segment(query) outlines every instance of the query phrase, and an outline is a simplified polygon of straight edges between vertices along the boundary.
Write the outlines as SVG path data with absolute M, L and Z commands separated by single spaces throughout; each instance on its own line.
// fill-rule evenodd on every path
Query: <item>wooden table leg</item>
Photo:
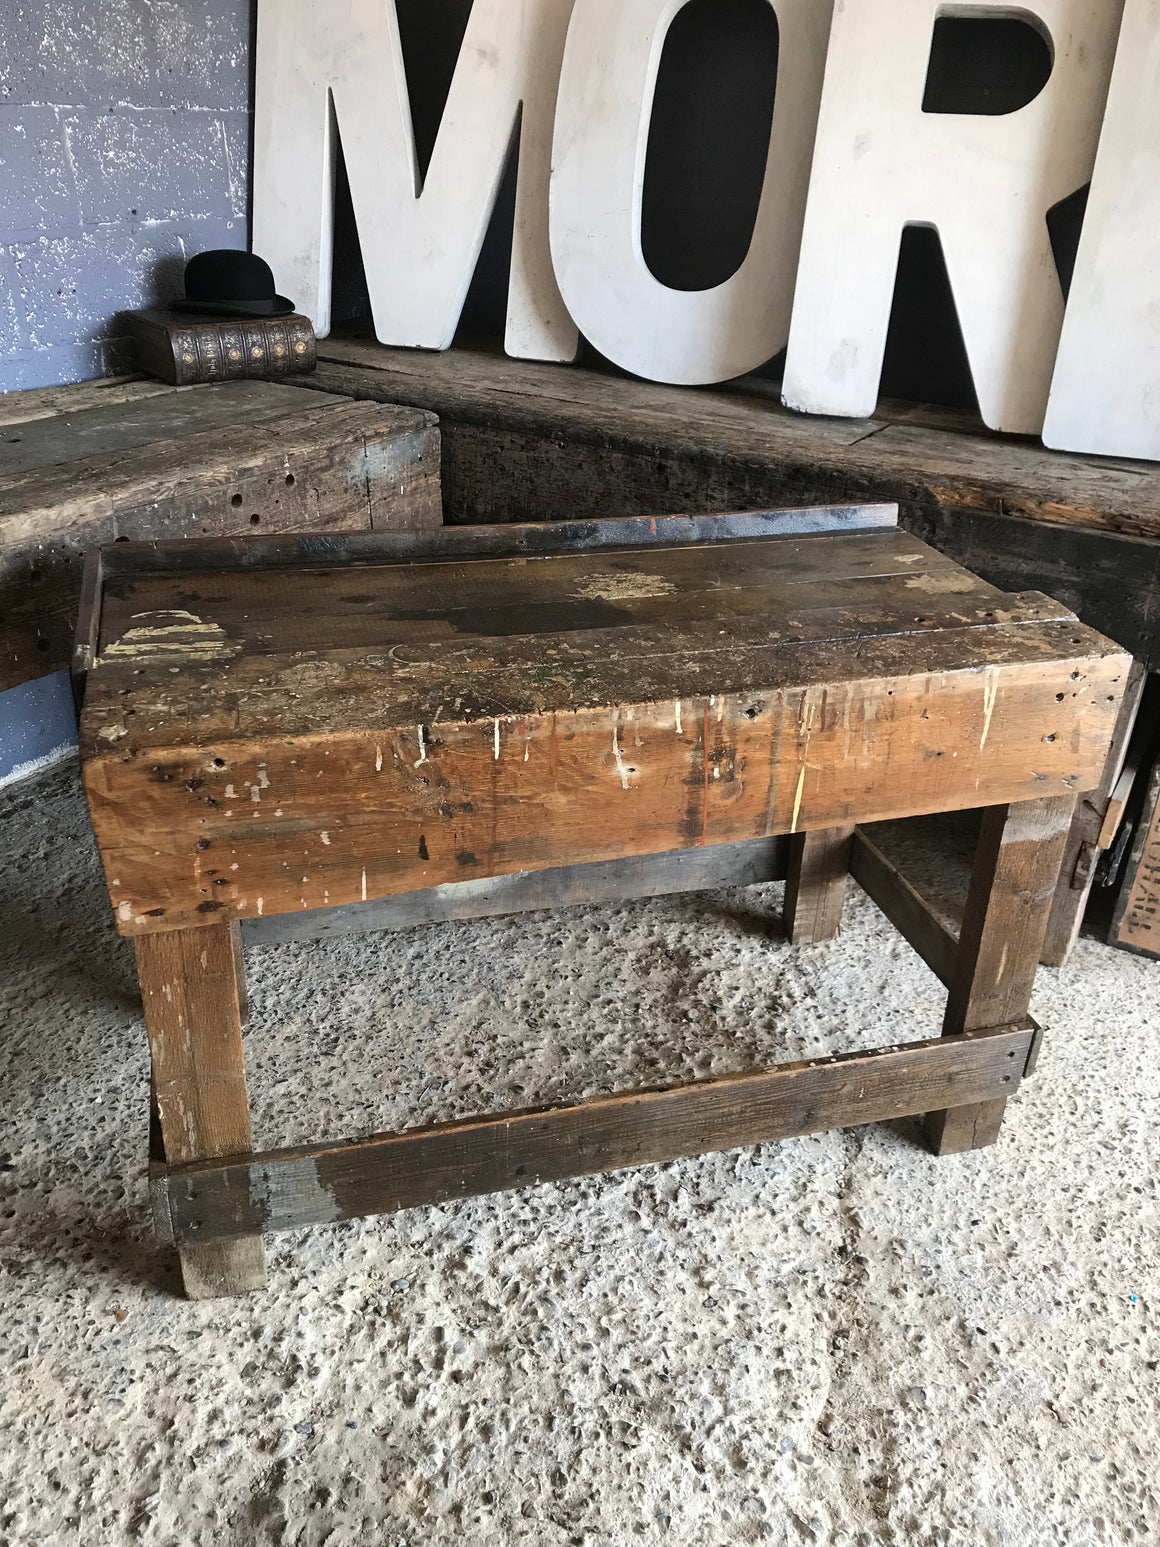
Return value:
M 786 929 L 790 940 L 795 944 L 832 939 L 838 934 L 846 887 L 854 829 L 852 825 L 795 834 L 791 839 L 784 907 Z
M 1026 1015 L 1076 800 L 1069 794 L 989 808 L 984 812 L 943 1027 L 944 1036 L 1017 1022 Z M 1007 1102 L 1001 1100 L 929 1113 L 926 1119 L 926 1136 L 935 1154 L 944 1155 L 991 1145 L 997 1138 Z
M 172 1165 L 251 1152 L 252 1134 L 242 1046 L 242 1008 L 239 990 L 240 955 L 229 923 L 139 937 L 134 941 L 152 1064 L 155 1102 L 165 1163 Z M 181 1248 L 184 1287 L 191 1300 L 238 1293 L 266 1286 L 265 1261 L 261 1235 L 226 1242 Z
M 1125 765 L 1148 674 L 1141 662 L 1133 662 L 1119 711 L 1106 764 L 1098 788 L 1079 798 L 1064 856 L 1041 955 L 1042 965 L 1064 966 L 1079 933 L 1094 880 L 1102 843 L 1111 842 L 1101 838 L 1116 784 Z

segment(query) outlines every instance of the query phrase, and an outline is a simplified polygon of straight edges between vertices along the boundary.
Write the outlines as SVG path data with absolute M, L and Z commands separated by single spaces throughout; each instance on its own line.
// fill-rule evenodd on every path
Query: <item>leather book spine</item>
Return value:
M 131 314 L 130 325 L 138 369 L 178 386 L 235 379 L 270 379 L 312 371 L 316 365 L 316 340 L 310 319 L 296 314 L 278 318 L 196 320 L 171 312 L 158 311 Z

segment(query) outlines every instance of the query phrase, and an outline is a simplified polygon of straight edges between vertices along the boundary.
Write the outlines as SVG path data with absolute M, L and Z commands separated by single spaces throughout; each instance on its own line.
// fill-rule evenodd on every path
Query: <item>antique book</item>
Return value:
M 313 371 L 316 365 L 316 340 L 310 319 L 297 313 L 265 318 L 203 317 L 158 308 L 128 313 L 138 369 L 177 386 L 244 378 L 270 379 Z

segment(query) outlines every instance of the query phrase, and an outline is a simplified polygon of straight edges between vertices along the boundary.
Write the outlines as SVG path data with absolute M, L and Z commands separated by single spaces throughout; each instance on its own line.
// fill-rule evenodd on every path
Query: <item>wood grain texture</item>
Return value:
M 991 1031 L 794 1064 L 656 1091 L 635 1091 L 565 1107 L 487 1117 L 336 1145 L 316 1145 L 173 1169 L 166 1182 L 174 1237 L 180 1242 L 216 1241 L 406 1208 L 791 1137 L 834 1127 L 886 1120 L 922 1111 L 933 1099 L 954 1099 L 974 1104 L 998 1091 L 1016 1092 L 1031 1048 L 1033 1031 L 1027 1022 Z
M 90 672 L 81 727 L 86 784 L 121 930 L 136 933 L 363 901 L 463 880 L 733 842 L 902 815 L 1036 797 L 1046 788 L 1080 789 L 1098 780 L 1128 661 L 1044 597 L 1005 598 L 902 534 L 887 531 L 512 560 L 418 563 L 339 572 L 122 577 L 108 589 L 99 660 Z
M 1112 844 L 1125 806 L 1128 790 L 1117 791 L 1148 675 L 1137 661 L 1129 674 L 1105 765 L 1098 786 L 1078 800 L 1065 850 L 1041 954 L 1042 965 L 1064 966 L 1078 935 L 1094 880 L 1099 851 Z
M 135 402 L 147 398 L 172 392 L 176 389 L 165 383 L 134 375 L 98 379 L 86 382 L 11 392 L 0 395 L 0 427 L 27 425 L 35 420 L 71 415 L 95 407 L 110 407 L 116 404 Z
M 141 940 L 137 946 L 137 964 L 152 1062 L 155 1095 L 166 1159 L 171 1164 L 250 1150 L 252 1141 L 241 1034 L 241 1016 L 234 945 L 230 925 L 221 924 L 196 931 L 175 931 Z
M 249 1151 L 253 1144 L 243 1055 L 240 946 L 233 926 L 221 925 L 196 931 L 177 931 L 137 942 L 137 963 L 152 1064 L 153 1147 L 169 1166 Z M 221 1243 L 195 1243 L 180 1252 L 186 1296 L 195 1300 L 265 1287 L 264 1254 L 260 1236 Z
M 127 541 L 89 552 L 83 575 L 72 666 L 77 695 L 98 652 L 105 583 L 198 574 L 304 567 L 356 567 L 425 559 L 544 556 L 603 548 L 746 539 L 770 536 L 863 531 L 897 527 L 897 507 L 889 504 L 734 512 L 711 515 L 672 514 L 658 517 L 602 517 L 584 521 L 451 527 L 437 526 L 411 531 L 340 532 L 240 537 L 232 540 L 191 538 L 146 543 Z
M 157 394 L 18 424 L 0 461 L 0 689 L 68 665 L 84 556 L 94 546 L 126 538 L 150 540 L 211 533 L 308 530 L 420 529 L 441 523 L 438 430 L 429 414 L 302 394 L 289 387 L 263 382 L 237 382 Z
M 1055 525 L 954 506 L 911 508 L 904 511 L 903 524 L 922 539 L 1005 591 L 1034 588 L 1055 597 L 1089 625 L 1115 639 L 1152 671 L 1160 669 L 1160 539 L 1125 536 L 1114 532 L 1075 525 Z
M 854 831 L 853 823 L 842 826 L 796 834 L 790 840 L 784 912 L 788 938 L 795 944 L 833 939 L 839 934 Z
M 189 1300 L 204 1300 L 238 1295 L 264 1289 L 267 1285 L 265 1250 L 261 1234 L 203 1244 L 191 1243 L 182 1246 L 179 1251 L 184 1293 Z
M 1062 794 L 1017 804 L 990 807 L 984 812 L 944 1018 L 944 1036 L 1004 1023 L 1027 1013 L 1061 863 L 1074 815 L 1075 794 Z M 927 1138 L 936 1153 L 943 1155 L 985 1146 L 997 1138 L 1005 1102 L 1000 1100 L 980 1104 L 976 1111 L 964 1106 L 927 1114 Z

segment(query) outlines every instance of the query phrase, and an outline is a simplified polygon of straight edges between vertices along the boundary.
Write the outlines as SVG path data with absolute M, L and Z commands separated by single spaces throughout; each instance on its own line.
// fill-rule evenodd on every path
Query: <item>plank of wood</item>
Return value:
M 905 534 L 885 531 L 550 557 L 539 563 L 494 558 L 382 566 L 350 572 L 181 573 L 171 586 L 124 576 L 109 579 L 110 614 L 98 676 L 101 696 L 115 703 L 128 688 L 150 724 L 149 747 L 162 746 L 167 720 L 186 734 L 194 698 L 201 737 L 215 736 L 212 706 L 237 690 L 256 709 L 255 670 L 264 696 L 277 691 L 279 664 L 299 676 L 298 653 L 364 671 L 367 710 L 407 724 L 450 712 L 465 695 L 455 687 L 446 702 L 432 701 L 431 681 L 449 670 L 457 682 L 464 671 L 458 635 L 477 635 L 470 664 L 478 717 L 637 700 L 648 681 L 650 698 L 675 698 L 690 686 L 744 691 L 777 679 L 754 674 L 753 652 L 781 655 L 797 642 L 834 642 L 834 651 L 809 650 L 807 660 L 840 677 L 851 652 L 840 641 L 868 641 L 852 659 L 901 660 L 913 673 L 1041 660 L 1053 625 L 1059 658 L 1107 644 L 1075 624 L 1067 609 L 1036 595 L 1005 597 Z M 327 716 L 328 693 L 319 683 L 305 696 L 288 684 L 276 726 L 287 733 L 320 731 L 344 723 Z M 343 655 L 343 629 L 377 606 L 364 641 L 387 651 Z M 153 628 L 139 624 L 151 594 L 154 608 L 178 613 Z M 506 678 L 493 708 L 482 707 L 481 694 L 496 672 Z M 280 655 L 275 635 L 278 622 L 304 649 Z M 233 705 L 227 722 L 236 735 L 254 724 Z M 221 544 L 227 563 L 236 565 L 236 543 Z M 663 623 L 648 622 L 646 605 L 659 605 Z M 850 584 L 893 577 L 894 586 Z M 315 593 L 323 598 L 307 637 Z
M 702 549 L 624 550 L 597 555 L 559 555 L 553 565 L 551 586 L 537 587 L 523 560 L 490 559 L 366 567 L 353 575 L 347 568 L 106 578 L 97 664 L 130 651 L 146 666 L 159 649 L 180 665 L 178 619 L 186 619 L 201 635 L 210 627 L 238 653 L 277 655 L 302 650 L 379 650 L 426 641 L 573 636 L 590 629 L 652 631 L 679 642 L 692 628 L 728 624 L 737 642 L 775 639 L 826 642 L 1016 624 L 1072 621 L 1067 609 L 1037 594 L 1007 597 L 945 561 L 922 572 L 899 565 L 894 572 L 836 575 L 826 571 L 831 548 L 813 562 L 787 569 L 766 544 L 729 544 L 729 552 L 708 557 Z M 141 619 L 167 620 L 165 637 L 141 627 Z
M 120 403 L 128 403 L 178 390 L 168 384 L 148 378 L 132 375 L 97 379 L 85 382 L 11 392 L 0 395 L 0 428 L 23 425 L 39 419 L 68 416 L 95 407 L 105 407 Z
M 478 919 L 536 910 L 627 901 L 706 890 L 744 887 L 785 879 L 788 849 L 787 839 L 776 837 L 678 851 L 449 883 L 420 891 L 346 905 L 242 920 L 241 931 L 245 944 L 260 946 L 371 931 L 404 929 L 437 922 Z
M 228 924 L 194 932 L 174 931 L 142 940 L 137 949 L 137 963 L 150 1046 L 157 1103 L 167 1162 L 173 1164 L 251 1149 L 252 1140 L 241 1038 L 241 1020 L 232 932 Z
M 96 458 L 115 467 L 127 452 L 187 439 L 190 435 L 229 432 L 243 425 L 258 425 L 302 412 L 303 399 L 291 397 L 284 386 L 262 380 L 223 384 L 224 391 L 150 393 L 118 401 L 89 402 L 86 406 L 10 427 L 0 443 L 0 509 L 12 509 L 14 493 L 23 505 L 32 482 L 27 475 Z
M 70 416 L 68 425 L 87 424 L 84 442 L 116 435 L 110 427 L 126 414 L 124 448 L 0 474 L 0 689 L 68 665 L 85 552 L 100 543 L 234 531 L 392 528 L 425 528 L 441 523 L 438 432 L 430 416 L 411 410 L 304 397 L 290 388 L 259 382 L 237 382 L 176 392 L 120 407 L 93 409 Z M 37 420 L 30 429 L 45 432 L 44 455 L 54 455 L 60 418 Z M 264 388 L 254 403 L 233 398 L 243 388 Z M 141 443 L 143 435 L 164 429 L 169 438 Z
M 1076 797 L 1074 792 L 1015 804 L 992 806 L 985 810 L 949 990 L 944 1025 L 944 1036 L 1006 1023 L 1027 1013 L 1064 850 L 1070 832 Z M 927 1138 L 936 1154 L 944 1155 L 986 1146 L 997 1139 L 1006 1100 L 996 1099 L 972 1107 L 963 1105 L 927 1114 Z
M 160 575 L 185 577 L 211 570 L 217 578 L 234 571 L 331 566 L 346 567 L 452 557 L 511 556 L 528 557 L 619 546 L 650 546 L 678 542 L 719 542 L 775 535 L 797 535 L 880 529 L 897 525 L 897 507 L 880 505 L 692 516 L 598 518 L 587 522 L 471 527 L 440 527 L 404 532 L 387 531 L 181 540 L 152 542 L 122 542 L 89 552 L 82 583 L 72 669 L 78 704 L 82 698 L 84 680 L 97 655 L 100 632 L 101 599 L 105 583 Z
M 707 637 L 701 650 L 610 660 L 600 630 L 588 643 L 601 659 L 546 662 L 542 641 L 497 640 L 473 646 L 470 676 L 455 653 L 421 691 L 431 657 L 462 645 L 416 645 L 397 676 L 360 663 L 265 656 L 226 664 L 218 678 L 229 690 L 212 703 L 195 672 L 170 677 L 167 667 L 91 673 L 81 725 L 85 781 L 119 926 L 127 934 L 360 901 L 472 878 L 707 845 L 1035 796 L 1045 788 L 1082 789 L 1102 767 L 1127 661 L 1068 624 L 970 630 L 971 660 L 932 650 L 938 635 L 746 650 Z M 510 648 L 527 664 L 489 678 L 487 660 Z M 133 703 L 134 692 L 153 672 L 160 690 Z M 976 654 L 976 634 L 987 640 L 993 662 Z
M 228 924 L 207 929 L 174 932 L 139 941 L 136 956 L 151 1057 L 154 1100 L 165 1162 L 171 1166 L 250 1151 L 252 1136 L 242 1043 L 242 1016 L 234 932 Z M 222 1243 L 192 1243 L 181 1251 L 183 1278 L 190 1299 L 265 1287 L 265 1266 L 260 1234 L 247 1239 Z
M 1099 851 L 1112 845 L 1131 788 L 1133 771 L 1129 771 L 1125 788 L 1119 788 L 1129 744 L 1138 715 L 1148 675 L 1137 661 L 1129 674 L 1105 765 L 1097 788 L 1079 799 L 1061 864 L 1060 877 L 1048 922 L 1041 957 L 1042 965 L 1063 966 L 1080 931 L 1087 901 L 1091 893 Z
M 864 831 L 856 830 L 849 861 L 849 872 L 891 923 L 895 926 L 926 964 L 945 985 L 950 982 L 958 947 L 957 939 L 932 912 L 921 896 Z
M 1049 452 L 1032 440 L 948 432 L 923 424 L 892 424 L 883 419 L 834 421 L 792 414 L 751 377 L 734 384 L 731 393 L 669 388 L 571 366 L 541 365 L 458 348 L 435 356 L 334 336 L 321 342 L 317 387 L 345 392 L 362 388 L 431 409 L 450 421 L 491 422 L 515 429 L 607 435 L 615 447 L 634 441 L 712 448 L 725 455 L 778 457 L 808 463 L 817 473 L 891 480 L 891 498 L 919 493 L 932 503 L 1153 537 L 1160 536 L 1160 469 L 1153 464 Z
M 784 913 L 788 938 L 795 944 L 833 939 L 839 934 L 854 830 L 853 823 L 836 827 L 795 834 L 790 840 Z
M 1109 942 L 1125 949 L 1149 956 L 1160 956 L 1160 761 L 1151 770 L 1126 869 L 1124 881 L 1114 910 Z
M 927 427 L 892 425 L 875 435 L 870 443 L 860 443 L 857 455 L 865 470 L 883 478 L 895 477 L 920 484 L 942 508 L 968 508 L 1014 518 L 1155 538 L 1160 537 L 1160 468 L 1151 463 L 1078 456 L 1047 450 L 1036 441 L 938 432 Z
M 108 576 L 181 575 L 209 571 L 219 574 L 250 570 L 363 566 L 455 558 L 541 557 L 599 549 L 747 541 L 777 536 L 835 535 L 897 527 L 897 505 L 881 504 L 731 512 L 709 515 L 677 515 L 629 517 L 599 516 L 587 520 L 428 527 L 411 531 L 337 532 L 240 537 L 120 543 L 105 552 L 105 565 Z M 927 556 L 932 567 L 941 567 L 935 559 Z
M 248 529 L 253 523 L 245 494 L 268 484 L 264 507 L 272 515 L 277 506 L 284 529 L 315 529 L 335 523 L 324 502 L 331 493 L 366 512 L 369 500 L 384 504 L 384 513 L 399 498 L 399 491 L 377 486 L 389 475 L 395 481 L 388 448 L 394 440 L 434 429 L 434 420 L 418 411 L 322 398 L 306 399 L 292 388 L 260 382 L 235 382 L 191 389 L 168 398 L 147 400 L 144 407 L 175 402 L 191 409 L 168 436 L 39 468 L 0 474 L 0 541 L 6 549 L 68 533 L 94 535 L 96 542 L 126 536 L 150 540 L 175 535 L 171 510 L 181 510 L 193 535 Z M 436 524 L 429 510 L 429 488 L 438 474 L 430 465 L 412 475 L 428 493 L 418 528 Z M 257 405 L 235 404 L 231 395 L 249 387 L 280 395 Z M 90 410 L 91 416 L 116 417 L 113 410 Z M 109 539 L 104 537 L 108 518 L 117 517 Z M 377 452 L 368 459 L 368 442 Z
M 213 1241 L 322 1223 L 670 1160 L 921 1112 L 935 1099 L 976 1103 L 1001 1091 L 1013 1095 L 1020 1083 L 1034 1036 L 1030 1022 L 996 1030 L 781 1066 L 657 1091 L 633 1091 L 572 1106 L 488 1117 L 346 1143 L 310 1146 L 170 1169 L 167 1179 L 171 1224 L 178 1242 Z
M 745 616 L 723 630 L 700 618 L 678 631 L 647 624 L 537 634 L 448 635 L 374 648 L 249 653 L 223 629 L 198 616 L 138 620 L 119 648 L 105 649 L 90 677 L 82 729 L 88 756 L 114 755 L 117 763 L 202 749 L 226 742 L 238 747 L 268 737 L 349 736 L 358 741 L 397 731 L 421 760 L 420 738 L 434 750 L 484 734 L 491 752 L 493 722 L 499 720 L 505 744 L 516 721 L 601 711 L 610 728 L 639 709 L 687 742 L 682 703 L 712 698 L 715 724 L 734 714 L 760 730 L 787 712 L 787 698 L 818 720 L 824 695 L 826 726 L 845 753 L 871 721 L 883 720 L 882 742 L 901 736 L 889 724 L 900 719 L 937 762 L 949 719 L 966 741 L 965 712 L 982 744 L 968 760 L 995 771 L 1001 762 L 1024 758 L 1024 777 L 1099 778 L 1092 758 L 1103 754 L 1119 702 L 1129 659 L 1100 637 L 1069 621 L 1005 621 L 986 627 L 934 631 L 820 630 L 806 613 L 799 638 L 771 642 L 760 620 Z M 1035 719 L 1022 730 L 1004 705 L 1013 692 Z M 935 677 L 947 711 L 930 714 L 911 700 L 935 696 Z M 1006 739 L 982 731 L 986 711 Z M 522 737 L 552 730 L 539 722 L 520 731 Z M 836 732 L 829 716 L 842 713 Z
M 626 512 L 664 511 L 678 502 L 711 510 L 758 504 L 798 503 L 804 498 L 838 501 L 875 496 L 899 501 L 901 525 L 1007 591 L 1036 588 L 1062 600 L 1084 620 L 1160 670 L 1160 640 L 1155 599 L 1160 589 L 1160 540 L 1130 538 L 1102 529 L 1010 518 L 960 506 L 943 508 L 925 488 L 892 478 L 865 475 L 855 468 L 842 473 L 782 459 L 775 453 L 745 461 L 714 448 L 653 445 L 618 451 L 550 435 L 526 434 L 442 420 L 444 503 L 448 521 L 550 520 L 559 509 L 609 508 L 612 502 Z
M 875 421 L 806 420 L 781 408 L 777 388 L 767 382 L 751 391 L 675 388 L 575 366 L 561 368 L 481 350 L 456 349 L 431 353 L 389 348 L 365 339 L 332 335 L 319 343 L 319 370 L 310 380 L 314 390 L 331 391 L 342 378 L 359 382 L 366 391 L 421 406 L 441 402 L 440 415 L 558 433 L 566 421 L 572 434 L 613 437 L 611 445 L 658 429 L 699 443 L 710 437 L 723 451 L 751 455 L 756 444 L 846 446 L 884 426 Z M 746 389 L 755 380 L 744 378 Z
M 1139 769 L 1132 765 L 1126 765 L 1122 770 L 1111 792 L 1097 839 L 1096 847 L 1102 850 L 1110 847 L 1118 834 Z

